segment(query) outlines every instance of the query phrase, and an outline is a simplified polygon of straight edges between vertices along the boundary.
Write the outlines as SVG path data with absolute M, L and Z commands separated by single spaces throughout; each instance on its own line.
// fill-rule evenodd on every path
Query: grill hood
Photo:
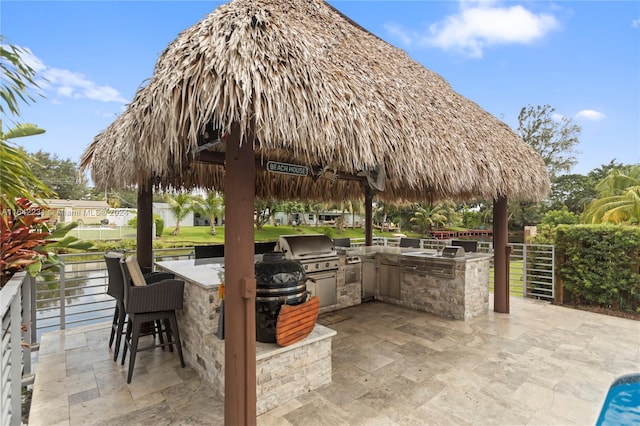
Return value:
M 284 235 L 279 237 L 279 248 L 284 254 L 286 259 L 292 259 L 301 260 L 336 256 L 337 253 L 332 240 L 324 234 L 310 234 L 306 235 Z

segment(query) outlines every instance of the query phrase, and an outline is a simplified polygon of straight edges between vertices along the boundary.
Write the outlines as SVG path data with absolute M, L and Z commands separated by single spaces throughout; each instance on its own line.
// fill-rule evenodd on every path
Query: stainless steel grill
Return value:
M 309 280 L 307 284 L 307 291 L 312 295 L 318 296 L 320 300 L 320 308 L 335 305 L 337 301 L 337 273 L 339 266 L 339 259 L 333 241 L 325 235 L 319 234 L 309 234 L 307 235 L 285 235 L 279 237 L 279 250 L 284 253 L 285 258 L 299 261 L 302 265 Z
M 286 259 L 293 259 L 299 261 L 303 266 L 306 274 L 331 270 L 337 270 L 339 265 L 338 260 L 338 256 L 332 240 L 325 235 L 319 234 L 309 234 L 307 235 L 288 235 L 280 236 L 279 241 L 279 249 L 283 252 Z

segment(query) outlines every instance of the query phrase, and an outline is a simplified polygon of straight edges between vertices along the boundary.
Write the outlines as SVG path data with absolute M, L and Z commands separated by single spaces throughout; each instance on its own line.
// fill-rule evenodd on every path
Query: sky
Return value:
M 569 173 L 585 174 L 613 160 L 625 164 L 640 163 L 640 1 L 364 1 L 330 0 L 330 4 L 372 33 L 406 52 L 415 60 L 443 77 L 455 90 L 516 130 L 520 110 L 526 106 L 551 105 L 558 117 L 569 118 L 582 129 L 576 149 L 578 162 Z M 26 49 L 25 58 L 36 71 L 39 84 L 35 103 L 22 106 L 18 122 L 31 122 L 46 130 L 46 134 L 17 140 L 29 153 L 41 150 L 75 162 L 97 134 L 108 126 L 126 107 L 139 87 L 152 76 L 154 64 L 168 44 L 182 31 L 201 20 L 223 2 L 206 1 L 57 1 L 0 0 L 0 31 L 6 42 Z M 10 123 L 3 118 L 5 131 Z

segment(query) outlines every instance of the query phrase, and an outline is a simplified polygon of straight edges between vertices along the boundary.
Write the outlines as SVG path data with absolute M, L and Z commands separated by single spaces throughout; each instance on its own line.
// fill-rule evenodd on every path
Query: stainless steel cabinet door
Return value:
M 400 269 L 398 264 L 392 264 L 380 263 L 378 271 L 379 283 L 379 291 L 380 295 L 400 299 Z
M 362 263 L 362 299 L 375 297 L 377 279 L 376 272 L 376 268 L 374 259 L 369 260 L 364 260 Z

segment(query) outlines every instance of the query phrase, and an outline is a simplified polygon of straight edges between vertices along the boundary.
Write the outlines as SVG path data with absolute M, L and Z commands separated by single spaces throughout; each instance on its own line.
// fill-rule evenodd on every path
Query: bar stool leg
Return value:
M 130 343 L 130 355 L 128 371 L 127 380 L 128 385 L 131 381 L 134 368 L 138 347 L 138 341 L 140 334 L 140 330 L 141 324 L 138 318 L 134 316 L 133 323 L 133 330 Z
M 176 318 L 175 311 L 172 311 L 169 317 L 169 319 L 171 326 L 171 331 L 173 340 L 176 345 L 182 368 L 184 368 L 185 364 L 182 351 L 179 331 Z
M 120 349 L 122 338 L 124 328 L 124 324 L 126 320 L 126 314 L 124 310 L 124 307 L 120 307 L 118 314 L 119 314 L 116 335 L 115 341 L 114 356 L 112 360 L 117 361 L 118 354 Z
M 132 328 L 132 319 L 133 318 L 129 317 L 127 323 L 127 328 L 125 336 L 125 339 L 123 347 L 123 354 L 121 360 L 121 365 L 124 365 L 128 346 L 129 346 L 131 341 Z
M 113 343 L 116 332 L 117 326 L 118 328 L 119 308 L 117 302 L 114 310 L 114 314 L 112 324 L 110 337 L 109 342 L 109 348 L 111 348 Z

